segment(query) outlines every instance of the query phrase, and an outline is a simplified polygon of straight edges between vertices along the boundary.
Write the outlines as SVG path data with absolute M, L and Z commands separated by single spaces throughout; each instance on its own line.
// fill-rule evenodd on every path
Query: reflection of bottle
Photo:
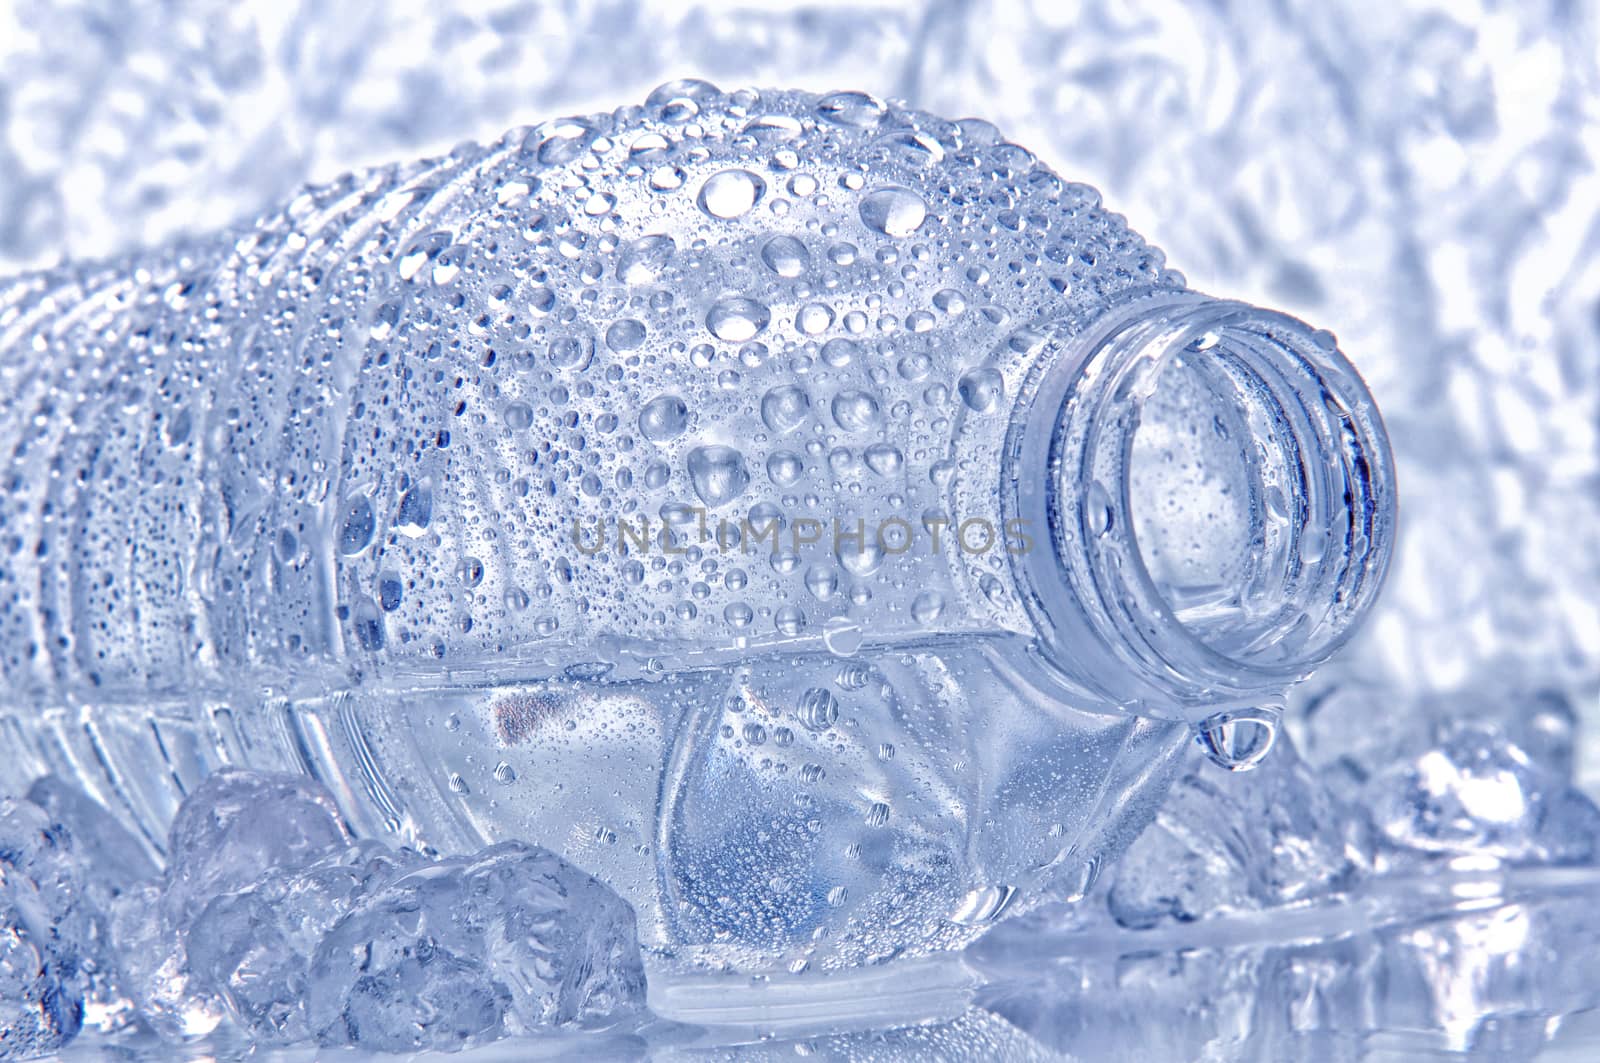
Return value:
M 368 829 L 396 828 L 439 848 L 516 835 L 552 846 L 615 884 L 638 905 L 647 945 L 709 962 L 854 962 L 955 942 L 1008 906 L 1073 890 L 1149 799 L 1188 726 L 1200 724 L 1217 757 L 1247 760 L 1265 748 L 1272 698 L 1332 652 L 1375 597 L 1389 552 L 1395 499 L 1386 442 L 1366 390 L 1327 336 L 1283 316 L 1197 295 L 1086 188 L 1066 183 L 981 121 L 949 122 L 854 94 L 731 93 L 683 81 L 613 115 L 564 120 L 419 165 L 355 175 L 304 195 L 254 229 L 118 265 L 25 276 L 0 291 L 7 491 L 0 503 L 0 652 L 19 755 L 0 774 L 73 771 L 156 836 L 182 785 L 225 759 L 318 771 Z

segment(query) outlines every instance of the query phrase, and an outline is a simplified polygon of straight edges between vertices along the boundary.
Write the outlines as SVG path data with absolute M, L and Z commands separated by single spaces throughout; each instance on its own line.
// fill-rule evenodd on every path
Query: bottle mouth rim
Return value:
M 1281 313 L 1183 291 L 1143 291 L 1083 329 L 1054 332 L 1017 410 L 1008 445 L 1014 514 L 1040 522 L 1051 548 L 1018 557 L 1019 580 L 1050 659 L 1075 679 L 1132 712 L 1197 720 L 1220 705 L 1249 703 L 1302 678 L 1349 640 L 1378 596 L 1388 567 L 1396 509 L 1393 465 L 1381 417 L 1363 381 L 1329 335 Z M 1134 486 L 1135 444 L 1147 405 L 1175 371 L 1205 383 L 1246 438 L 1238 440 L 1245 483 L 1249 588 L 1223 589 L 1243 605 L 1226 620 L 1197 621 L 1153 571 L 1149 542 L 1142 543 Z

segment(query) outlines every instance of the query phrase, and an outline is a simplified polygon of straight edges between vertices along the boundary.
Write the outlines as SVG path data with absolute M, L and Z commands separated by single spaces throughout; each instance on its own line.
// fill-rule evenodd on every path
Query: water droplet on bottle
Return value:
M 339 522 L 338 545 L 341 553 L 347 555 L 358 554 L 371 543 L 375 529 L 375 517 L 370 501 L 365 494 L 350 496 L 345 502 Z
M 903 456 L 899 449 L 887 442 L 879 442 L 866 447 L 863 457 L 867 465 L 875 474 L 886 478 L 894 476 L 899 473 L 903 465 Z
M 923 224 L 927 214 L 926 204 L 917 193 L 903 187 L 892 186 L 874 190 L 863 197 L 859 209 L 861 219 L 869 229 L 897 238 L 909 236 Z
M 640 321 L 631 318 L 616 321 L 607 329 L 605 337 L 607 345 L 610 349 L 619 353 L 633 350 L 642 345 L 646 335 L 646 328 Z
M 804 629 L 806 622 L 805 614 L 797 607 L 791 605 L 780 608 L 774 615 L 774 627 L 780 633 L 787 636 L 796 636 Z
M 404 586 L 399 577 L 391 573 L 386 573 L 379 577 L 378 585 L 379 601 L 380 608 L 385 612 L 392 612 L 398 609 L 403 600 Z
M 543 123 L 531 131 L 523 141 L 523 151 L 532 150 L 540 163 L 549 166 L 558 165 L 573 160 L 583 153 L 595 135 L 595 131 L 584 121 L 572 117 Z
M 409 281 L 413 279 L 425 264 L 437 257 L 452 242 L 452 234 L 444 231 L 436 231 L 417 238 L 409 244 L 396 261 L 396 270 L 402 280 Z
M 870 827 L 882 827 L 888 823 L 891 812 L 890 806 L 883 802 L 877 802 L 871 805 L 865 818 L 866 825 Z
M 383 649 L 386 642 L 386 631 L 383 617 L 376 604 L 369 599 L 362 598 L 355 606 L 352 612 L 352 621 L 357 640 L 362 649 L 373 652 Z
M 1102 536 L 1108 532 L 1114 523 L 1114 512 L 1112 500 L 1102 481 L 1096 480 L 1091 483 L 1084 496 L 1084 514 L 1085 524 L 1089 533 L 1095 536 Z
M 805 728 L 813 732 L 821 733 L 833 726 L 839 715 L 838 701 L 831 691 L 821 687 L 814 687 L 806 690 L 801 696 L 797 705 L 797 717 Z
M 829 94 L 821 98 L 816 105 L 816 113 L 821 117 L 837 124 L 862 129 L 871 129 L 879 124 L 887 109 L 883 102 L 866 93 L 857 91 L 843 91 Z
M 796 277 L 802 274 L 809 263 L 809 253 L 804 245 L 798 239 L 788 236 L 775 236 L 767 241 L 762 248 L 761 255 L 764 264 L 779 276 L 790 278 Z
M 541 285 L 533 287 L 528 292 L 524 303 L 525 309 L 534 316 L 541 316 L 549 314 L 554 307 L 556 301 L 556 297 L 553 291 L 547 287 Z
M 582 370 L 592 362 L 595 350 L 595 341 L 593 336 L 585 330 L 558 336 L 550 341 L 549 350 L 551 361 L 557 368 Z
M 953 922 L 969 926 L 980 926 L 995 922 L 1001 918 L 1017 893 L 1016 887 L 1006 885 L 992 885 L 974 889 L 964 897 L 950 917 Z
M 663 83 L 652 90 L 645 100 L 645 107 L 658 108 L 676 99 L 684 99 L 702 102 L 712 100 L 721 95 L 721 90 L 711 83 L 702 79 L 692 78 L 680 78 Z
M 945 601 L 942 595 L 936 591 L 924 591 L 917 596 L 912 605 L 911 610 L 913 618 L 919 623 L 925 625 L 930 624 L 937 620 L 945 608 Z
M 630 285 L 650 284 L 659 278 L 675 254 L 676 247 L 674 240 L 669 236 L 656 234 L 644 236 L 632 241 L 624 247 L 618 258 L 617 273 L 621 280 Z
M 852 340 L 842 337 L 837 337 L 824 343 L 820 351 L 821 356 L 826 363 L 835 368 L 843 368 L 851 363 L 857 356 L 860 350 L 859 344 Z
M 514 401 L 507 404 L 502 411 L 502 419 L 508 428 L 517 431 L 530 429 L 534 421 L 534 411 L 529 404 L 519 401 Z
M 433 500 L 431 488 L 424 482 L 411 487 L 401 496 L 396 519 L 396 530 L 411 538 L 420 537 L 431 522 Z
M 659 132 L 647 132 L 639 135 L 629 144 L 629 154 L 632 159 L 649 159 L 657 157 L 670 149 L 672 142 Z
M 811 411 L 811 398 L 804 389 L 796 385 L 788 384 L 772 388 L 763 396 L 760 406 L 762 420 L 771 431 L 780 434 L 792 432 L 805 422 Z
M 1198 725 L 1197 739 L 1211 760 L 1230 771 L 1244 771 L 1255 767 L 1266 757 L 1274 744 L 1278 722 L 1277 713 L 1262 709 L 1240 709 L 1216 713 Z
M 839 561 L 849 572 L 858 577 L 870 576 L 881 567 L 885 557 L 885 551 L 872 529 L 867 528 L 859 542 L 850 537 L 838 536 L 835 554 Z
M 916 167 L 930 167 L 942 162 L 946 154 L 944 147 L 935 139 L 927 134 L 908 130 L 899 130 L 884 135 L 875 142 L 875 147 L 895 161 Z
M 693 99 L 679 97 L 670 100 L 662 106 L 660 113 L 662 119 L 670 123 L 679 124 L 686 122 L 699 115 L 699 106 Z
M 831 307 L 821 303 L 810 303 L 801 307 L 796 316 L 796 326 L 804 335 L 818 335 L 832 326 L 834 319 L 834 313 Z
M 399 320 L 401 305 L 398 299 L 391 299 L 380 305 L 374 313 L 369 332 L 370 337 L 374 340 L 380 342 L 389 338 Z
M 782 114 L 772 114 L 758 117 L 746 124 L 743 131 L 761 143 L 769 144 L 786 142 L 799 136 L 803 130 L 801 123 L 793 116 Z
M 768 457 L 767 468 L 769 477 L 775 485 L 782 487 L 793 486 L 804 474 L 804 464 L 797 454 L 786 451 L 775 451 Z
M 739 217 L 751 210 L 765 193 L 765 182 L 758 176 L 746 170 L 735 168 L 721 171 L 708 178 L 701 187 L 697 201 L 702 211 L 715 218 L 729 220 Z
M 688 407 L 682 398 L 671 394 L 658 396 L 645 404 L 640 413 L 638 423 L 641 434 L 649 441 L 658 444 L 667 442 L 682 434 L 688 423 Z
M 717 301 L 708 312 L 706 322 L 708 329 L 718 338 L 728 342 L 744 342 L 753 338 L 766 328 L 770 320 L 770 312 L 764 304 L 745 297 L 729 297 Z
M 679 166 L 668 164 L 652 170 L 647 181 L 653 190 L 660 192 L 672 191 L 681 187 L 687 178 L 685 171 Z
M 694 448 L 689 452 L 686 463 L 695 492 L 706 505 L 713 508 L 724 504 L 739 496 L 747 487 L 750 479 L 742 451 L 721 444 Z
M 1302 529 L 1298 544 L 1298 553 L 1301 561 L 1307 565 L 1319 563 L 1325 555 L 1329 538 L 1325 529 L 1319 526 L 1308 525 Z
M 847 657 L 856 654 L 863 642 L 864 634 L 860 626 L 855 620 L 843 616 L 830 618 L 825 624 L 823 632 L 824 643 L 829 652 L 836 656 Z
M 975 412 L 984 413 L 994 410 L 1000 403 L 1003 393 L 1003 379 L 998 371 L 991 368 L 982 368 L 968 372 L 961 377 L 958 383 L 958 391 L 963 403 Z
M 274 553 L 281 564 L 293 564 L 298 559 L 300 551 L 300 542 L 294 532 L 287 528 L 281 528 L 274 542 Z
M 872 666 L 860 661 L 840 667 L 838 674 L 833 677 L 833 682 L 841 690 L 859 690 L 872 680 Z
M 871 394 L 858 390 L 845 390 L 837 394 L 831 402 L 831 412 L 836 425 L 848 432 L 862 432 L 873 428 L 879 421 L 881 414 L 878 402 Z
M 830 565 L 813 565 L 808 569 L 804 581 L 808 591 L 819 601 L 828 601 L 838 593 L 840 583 L 838 574 Z

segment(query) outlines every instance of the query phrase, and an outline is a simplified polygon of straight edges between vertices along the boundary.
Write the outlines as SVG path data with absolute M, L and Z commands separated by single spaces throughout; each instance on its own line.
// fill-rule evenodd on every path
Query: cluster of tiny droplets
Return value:
M 1015 622 L 1005 550 L 930 549 L 926 518 L 948 510 L 955 481 L 999 486 L 999 469 L 967 467 L 952 442 L 963 417 L 1003 433 L 1037 322 L 1092 314 L 1120 289 L 1183 283 L 1089 188 L 1064 181 L 981 120 L 948 121 L 856 93 L 730 92 L 688 80 L 660 87 L 639 108 L 551 122 L 421 163 L 357 173 L 306 192 L 253 227 L 124 262 L 25 276 L 0 291 L 0 444 L 10 449 L 0 513 L 0 661 L 13 683 L 175 684 L 237 664 L 356 654 L 473 660 L 527 646 L 616 637 L 715 644 L 816 634 L 842 617 L 876 634 Z M 910 523 L 916 549 L 880 549 L 876 530 L 892 517 Z M 814 547 L 790 548 L 800 517 L 829 529 Z M 646 549 L 619 536 L 620 522 L 649 529 Z M 834 522 L 867 528 L 865 544 L 833 535 Z M 782 529 L 751 547 L 740 534 Z

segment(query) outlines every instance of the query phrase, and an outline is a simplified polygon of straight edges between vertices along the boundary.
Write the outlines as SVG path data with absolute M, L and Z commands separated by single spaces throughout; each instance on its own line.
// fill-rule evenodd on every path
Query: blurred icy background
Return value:
M 1296 878 L 1295 858 L 1324 869 L 1371 848 L 1314 824 L 1287 832 L 1302 850 L 1260 849 L 1246 813 L 1282 806 L 1277 786 L 1365 804 L 1371 826 L 1402 851 L 1503 857 L 1513 863 L 1593 863 L 1600 829 L 1561 795 L 1565 774 L 1600 797 L 1600 160 L 1600 6 L 1583 2 L 1331 3 L 1302 0 L 932 3 L 430 2 L 0 2 L 0 272 L 153 243 L 235 222 L 356 165 L 428 154 L 558 114 L 614 108 L 672 77 L 701 76 L 718 83 L 864 89 L 943 114 L 984 116 L 1068 176 L 1091 183 L 1202 290 L 1288 310 L 1335 331 L 1372 386 L 1394 437 L 1404 498 L 1401 552 L 1380 614 L 1355 648 L 1302 692 L 1293 718 L 1300 754 L 1222 799 L 1202 776 L 1189 779 L 1144 841 L 1157 871 L 1188 851 L 1199 868 L 1183 888 L 1147 895 L 1135 850 L 1108 900 L 1123 926 L 1207 914 L 1184 904 L 1247 912 L 1338 885 Z M 1593 1009 L 1593 994 L 1559 999 L 1555 986 L 1577 984 L 1592 947 L 1529 951 L 1583 923 L 1585 903 L 1497 909 L 1400 942 L 1430 982 L 1431 1024 L 1473 1026 L 1487 1006 Z M 1126 1015 L 1170 1007 L 1174 1024 L 1196 1016 L 1195 986 L 1211 989 L 1205 1021 L 1224 1028 L 1229 993 L 1247 1001 L 1279 968 L 1312 980 L 1395 950 L 1358 939 L 1303 955 L 1251 952 L 1248 978 L 1193 961 L 1188 969 L 1113 967 Z M 1090 1000 L 1101 976 L 1092 954 L 1050 986 L 1057 1026 L 1032 1022 L 1028 994 L 991 1001 L 988 1007 L 1070 1050 L 1073 993 Z M 1218 801 L 1246 810 L 1225 851 L 1209 852 L 1189 826 L 1216 821 Z M 1422 817 L 1416 794 L 1465 801 Z M 1367 1013 L 1362 1021 L 1406 1025 L 1416 1018 Z
M 700 75 L 718 83 L 864 89 L 943 114 L 985 116 L 1071 177 L 1092 183 L 1203 290 L 1284 308 L 1335 331 L 1372 385 L 1396 440 L 1404 498 L 1404 541 L 1384 612 L 1348 663 L 1320 731 L 1323 754 L 1341 751 L 1364 731 L 1408 703 L 1506 718 L 1545 712 L 1547 729 L 1600 710 L 1600 358 L 1600 11 L 1589 3 L 1113 2 L 748 3 L 500 2 L 117 2 L 0 2 L 0 271 L 115 251 L 223 226 L 359 164 L 422 155 L 548 117 L 631 103 L 669 77 Z M 1584 780 L 1600 787 L 1600 757 L 1578 758 Z

